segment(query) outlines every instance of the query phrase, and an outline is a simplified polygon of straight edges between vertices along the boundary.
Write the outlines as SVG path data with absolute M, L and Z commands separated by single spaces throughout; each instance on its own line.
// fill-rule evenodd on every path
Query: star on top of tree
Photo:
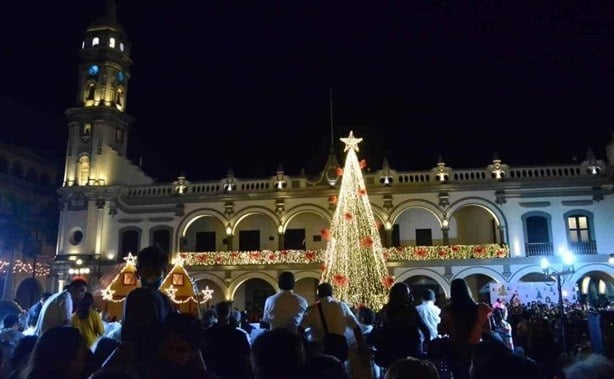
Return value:
M 350 131 L 349 136 L 345 138 L 340 138 L 340 140 L 346 144 L 344 151 L 345 152 L 349 150 L 350 148 L 356 151 L 357 152 L 359 151 L 358 144 L 358 143 L 362 142 L 363 138 L 355 138 L 353 134 L 353 131 Z

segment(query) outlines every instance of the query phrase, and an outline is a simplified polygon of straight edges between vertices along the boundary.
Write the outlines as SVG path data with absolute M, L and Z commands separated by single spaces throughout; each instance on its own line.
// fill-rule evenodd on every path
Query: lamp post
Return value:
M 555 277 L 558 293 L 558 307 L 561 319 L 561 323 L 560 327 L 561 333 L 561 341 L 563 352 L 567 356 L 566 321 L 563 302 L 562 286 L 565 276 L 575 273 L 573 265 L 574 257 L 570 252 L 565 250 L 561 252 L 562 259 L 565 267 L 562 271 L 558 271 L 550 267 L 550 263 L 546 257 L 542 258 L 541 263 L 541 267 L 546 277 Z

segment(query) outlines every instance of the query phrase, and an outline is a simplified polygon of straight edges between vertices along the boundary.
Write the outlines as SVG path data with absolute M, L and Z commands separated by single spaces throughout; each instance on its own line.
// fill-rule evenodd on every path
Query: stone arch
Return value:
M 450 204 L 448 211 L 448 217 L 452 216 L 454 213 L 462 208 L 469 206 L 477 206 L 482 208 L 488 212 L 495 220 L 498 226 L 505 227 L 507 223 L 504 213 L 500 210 L 497 204 L 485 199 L 477 197 L 466 197 L 458 200 Z
M 464 279 L 472 275 L 483 275 L 489 277 L 494 280 L 498 283 L 506 283 L 507 279 L 500 273 L 494 269 L 489 267 L 479 266 L 465 268 L 458 272 L 451 280 L 458 278 Z
M 232 300 L 237 290 L 242 284 L 251 279 L 259 279 L 263 280 L 272 286 L 275 291 L 277 288 L 277 278 L 270 275 L 262 272 L 253 271 L 241 274 L 232 280 L 228 288 L 228 292 L 229 296 L 228 300 Z
M 189 213 L 183 217 L 175 231 L 174 242 L 173 246 L 175 251 L 180 251 L 180 246 L 181 238 L 184 237 L 191 224 L 197 220 L 202 217 L 208 216 L 213 217 L 220 221 L 220 222 L 225 228 L 227 224 L 227 219 L 222 213 L 217 210 L 210 208 L 201 208 L 193 211 Z
M 521 281 L 520 279 L 527 275 L 532 274 L 539 273 L 543 273 L 543 269 L 542 271 L 540 264 L 535 264 L 533 265 L 527 265 L 517 270 L 512 274 L 508 280 L 508 282 L 512 283 Z
M 574 273 L 571 276 L 567 282 L 575 283 L 579 280 L 585 275 L 591 272 L 602 272 L 608 274 L 612 278 L 614 278 L 614 268 L 611 264 L 605 263 L 590 263 L 575 269 Z
M 449 297 L 449 284 L 445 277 L 436 271 L 431 269 L 425 268 L 420 268 L 416 269 L 412 268 L 405 271 L 395 279 L 395 282 L 403 282 L 412 277 L 417 276 L 425 276 L 429 278 L 434 280 L 442 289 L 446 297 Z
M 377 205 L 372 203 L 371 206 L 373 213 L 373 214 L 377 222 L 379 219 L 379 222 L 383 225 L 385 224 L 384 223 L 390 219 L 388 212 L 384 209 Z
M 313 278 L 318 280 L 318 282 L 321 278 L 321 273 L 317 271 L 309 270 L 307 271 L 302 271 L 294 273 L 295 275 L 295 281 L 297 281 L 308 278 Z
M 277 227 L 278 223 L 278 218 L 276 214 L 271 210 L 265 207 L 261 206 L 252 206 L 239 211 L 231 221 L 232 223 L 232 234 L 234 235 L 238 226 L 241 222 L 243 220 L 249 216 L 256 214 L 261 214 L 270 218 Z
M 439 222 L 441 225 L 443 218 L 443 216 L 440 209 L 438 205 L 430 201 L 419 199 L 410 199 L 412 200 L 407 200 L 400 203 L 396 206 L 393 209 L 390 213 L 390 221 L 393 225 L 402 213 L 407 210 L 411 208 L 418 208 L 423 209 L 427 211 L 432 214 Z
M 285 221 L 282 226 L 283 228 L 283 232 L 285 232 L 287 227 L 292 220 L 294 218 L 300 214 L 305 213 L 312 213 L 322 217 L 327 221 L 329 225 L 332 221 L 330 215 L 326 209 L 322 207 L 316 205 L 310 204 L 305 204 L 294 207 L 287 211 L 285 218 Z

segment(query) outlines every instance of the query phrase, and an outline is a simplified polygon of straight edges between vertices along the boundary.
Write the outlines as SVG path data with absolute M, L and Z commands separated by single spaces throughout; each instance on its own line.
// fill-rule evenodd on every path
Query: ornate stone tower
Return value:
M 107 2 L 105 15 L 91 23 L 84 34 L 79 52 L 80 57 L 78 86 L 76 107 L 68 109 L 66 113 L 69 130 L 67 154 L 64 182 L 64 186 L 75 186 L 121 184 L 118 180 L 116 156 L 125 157 L 127 152 L 128 127 L 133 119 L 125 113 L 128 85 L 130 77 L 129 68 L 132 63 L 130 56 L 130 46 L 123 29 L 118 22 L 115 2 L 111 0 Z

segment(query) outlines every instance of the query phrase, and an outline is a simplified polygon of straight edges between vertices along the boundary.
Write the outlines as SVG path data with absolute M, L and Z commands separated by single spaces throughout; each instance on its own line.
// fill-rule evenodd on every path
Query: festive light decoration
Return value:
M 103 300 L 107 302 L 116 304 L 124 302 L 127 294 L 135 288 L 137 288 L 136 267 L 136 258 L 130 251 L 127 256 L 123 258 L 126 263 L 106 288 L 100 290 L 101 295 Z M 114 308 L 110 313 L 118 311 Z
M 186 304 L 192 302 L 198 304 L 202 304 L 212 299 L 214 291 L 207 286 L 204 290 L 197 291 L 195 284 L 184 267 L 184 264 L 187 259 L 185 255 L 179 254 L 172 259 L 174 266 L 169 272 L 162 282 L 160 290 L 166 293 L 171 301 L 176 304 Z M 189 313 L 191 309 L 188 305 L 184 309 L 180 307 L 181 313 Z
M 326 268 L 322 275 L 321 281 L 329 282 L 333 285 L 336 297 L 352 305 L 363 303 L 374 309 L 380 309 L 386 300 L 387 289 L 384 285 L 384 278 L 389 276 L 383 253 L 383 249 L 369 200 L 361 169 L 366 166 L 366 162 L 360 163 L 356 154 L 359 150 L 358 145 L 363 138 L 355 138 L 351 130 L 349 137 L 341 139 L 346 145 L 344 150 L 347 154 L 340 187 L 337 206 L 333 217 L 330 229 L 331 237 L 327 244 L 325 255 L 325 264 Z
M 32 264 L 24 262 L 18 259 L 17 259 L 13 266 L 13 274 L 26 273 L 32 273 Z M 35 275 L 44 277 L 50 275 L 50 269 L 48 265 L 37 262 Z M 10 261 L 0 260 L 0 274 L 5 274 L 7 270 L 10 265 Z
M 205 266 L 226 265 L 230 266 L 247 265 L 296 264 L 324 263 L 325 250 L 281 250 L 275 251 L 264 250 L 258 251 L 188 252 L 179 253 L 185 260 L 185 266 Z M 510 253 L 507 245 L 502 246 L 498 244 L 485 244 L 483 245 L 411 246 L 384 248 L 383 253 L 386 262 L 396 262 L 438 260 L 489 259 L 508 258 Z M 322 229 L 321 234 L 327 240 L 331 237 L 329 229 Z

